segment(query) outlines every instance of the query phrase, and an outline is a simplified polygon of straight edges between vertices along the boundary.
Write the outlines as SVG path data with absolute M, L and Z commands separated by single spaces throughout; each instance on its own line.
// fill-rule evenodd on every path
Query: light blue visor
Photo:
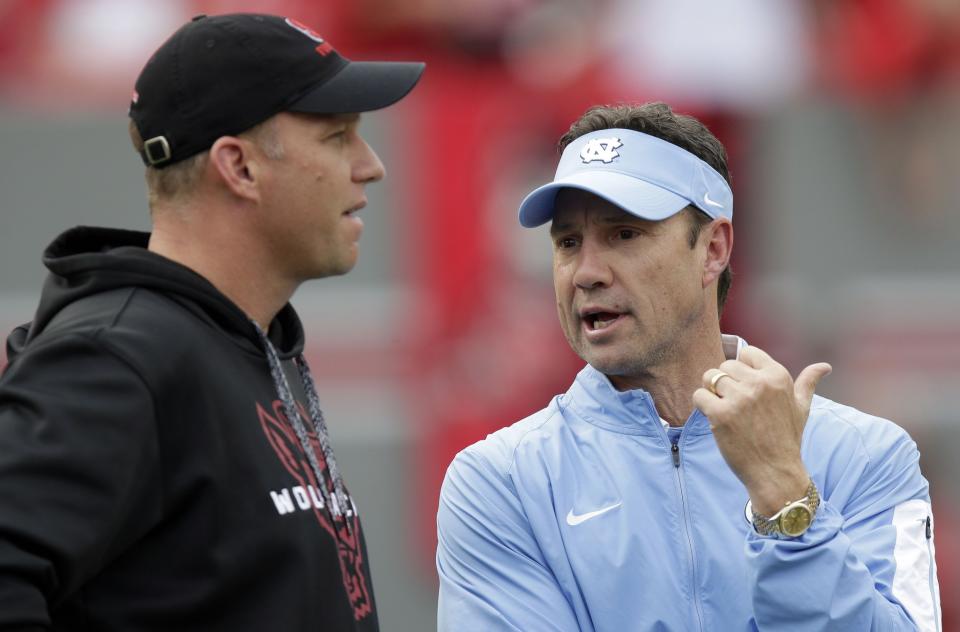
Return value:
M 732 191 L 722 176 L 705 162 L 678 146 L 650 135 L 631 130 L 614 128 L 595 131 L 577 138 L 564 149 L 553 181 L 538 188 L 526 196 L 519 208 L 519 222 L 526 228 L 538 226 L 552 220 L 557 193 L 564 188 L 580 189 L 598 196 L 640 218 L 657 221 L 668 218 L 689 205 L 695 206 L 712 218 L 725 217 L 732 220 L 733 208 Z

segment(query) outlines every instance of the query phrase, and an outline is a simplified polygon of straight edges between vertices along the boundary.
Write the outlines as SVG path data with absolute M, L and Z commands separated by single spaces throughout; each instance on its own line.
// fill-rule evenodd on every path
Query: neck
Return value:
M 274 273 L 263 247 L 240 222 L 222 221 L 230 213 L 220 214 L 207 208 L 180 208 L 154 211 L 154 226 L 148 245 L 148 249 L 189 268 L 205 278 L 265 330 L 294 293 L 297 283 Z
M 682 342 L 672 348 L 670 354 L 654 365 L 635 375 L 627 376 L 608 376 L 617 390 L 642 389 L 650 394 L 656 406 L 658 414 L 672 426 L 682 426 L 693 412 L 692 395 L 696 389 L 702 387 L 702 376 L 706 370 L 719 366 L 725 359 L 718 320 L 714 320 L 696 331 L 685 332 Z

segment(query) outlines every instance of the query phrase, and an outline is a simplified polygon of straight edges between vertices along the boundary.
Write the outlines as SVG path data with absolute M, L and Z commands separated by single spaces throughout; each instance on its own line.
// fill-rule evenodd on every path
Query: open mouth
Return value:
M 581 317 L 588 330 L 601 330 L 606 328 L 621 318 L 622 314 L 604 311 L 597 311 L 593 312 L 589 312 Z
M 364 208 L 367 204 L 366 200 L 365 200 L 352 207 L 344 211 L 343 215 L 350 217 L 356 217 L 360 210 Z

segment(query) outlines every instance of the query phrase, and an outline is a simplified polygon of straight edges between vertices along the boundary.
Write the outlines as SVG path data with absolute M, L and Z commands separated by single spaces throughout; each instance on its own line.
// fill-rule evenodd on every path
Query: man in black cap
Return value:
M 0 380 L 0 629 L 111 630 L 377 630 L 378 622 L 358 510 L 337 468 L 313 381 L 303 355 L 303 329 L 288 300 L 302 281 L 349 272 L 356 260 L 365 185 L 383 178 L 383 165 L 358 132 L 359 113 L 385 107 L 404 97 L 420 78 L 423 63 L 350 62 L 314 31 L 293 19 L 264 15 L 240 14 L 194 18 L 160 47 L 141 72 L 130 108 L 131 136 L 146 166 L 153 233 L 83 227 L 64 232 L 44 253 L 49 275 L 34 321 L 15 330 L 8 340 L 9 364 Z

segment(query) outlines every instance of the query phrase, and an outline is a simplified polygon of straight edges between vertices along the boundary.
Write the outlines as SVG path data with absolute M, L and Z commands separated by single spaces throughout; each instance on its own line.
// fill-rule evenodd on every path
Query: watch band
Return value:
M 801 499 L 785 503 L 784 508 L 772 516 L 766 517 L 751 510 L 753 528 L 760 535 L 766 536 L 777 535 L 795 538 L 805 533 L 812 523 L 820 503 L 820 496 L 817 487 L 811 479 L 805 496 Z

